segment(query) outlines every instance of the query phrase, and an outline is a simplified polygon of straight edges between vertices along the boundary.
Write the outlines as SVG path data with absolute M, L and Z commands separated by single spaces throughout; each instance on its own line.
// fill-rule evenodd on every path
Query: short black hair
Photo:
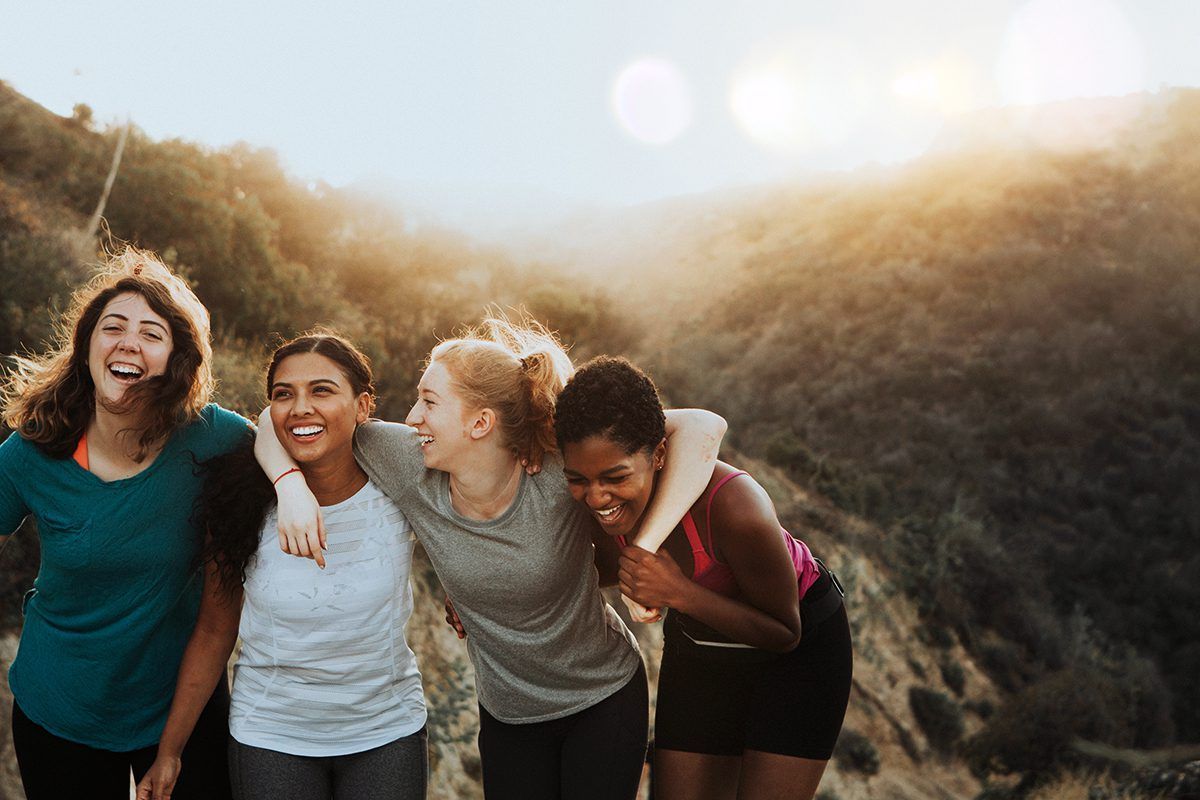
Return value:
M 654 383 L 648 376 L 625 358 L 600 355 L 581 366 L 559 394 L 555 411 L 555 431 L 560 452 L 565 444 L 579 442 L 593 435 L 602 435 L 622 446 L 627 454 L 643 450 L 653 450 L 665 436 L 665 415 Z

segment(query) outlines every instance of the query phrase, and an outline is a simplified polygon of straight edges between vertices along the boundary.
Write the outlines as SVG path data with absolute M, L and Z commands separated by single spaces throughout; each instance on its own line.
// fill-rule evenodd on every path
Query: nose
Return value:
M 120 337 L 118 344 L 118 348 L 125 351 L 136 352 L 141 348 L 137 338 L 137 333 L 133 331 L 129 331 Z
M 291 411 L 292 415 L 306 415 L 312 413 L 312 408 L 309 397 L 306 392 L 297 392 L 293 401 Z
M 410 409 L 405 419 L 405 423 L 411 427 L 417 427 L 423 419 L 419 411 L 420 401 L 417 401 Z
M 611 493 L 599 483 L 592 483 L 588 487 L 585 500 L 589 508 L 594 509 L 600 509 L 604 508 L 611 503 Z

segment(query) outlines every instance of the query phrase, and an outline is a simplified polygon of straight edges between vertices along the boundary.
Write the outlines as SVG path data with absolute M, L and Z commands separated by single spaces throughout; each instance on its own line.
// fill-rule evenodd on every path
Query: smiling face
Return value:
M 639 522 L 653 494 L 657 473 L 664 463 L 665 439 L 652 452 L 642 448 L 631 454 L 620 444 L 600 433 L 577 442 L 564 443 L 562 447 L 564 470 L 570 491 L 575 500 L 585 505 L 610 536 L 628 536 L 636 531 Z
M 447 368 L 438 361 L 432 361 L 424 372 L 418 386 L 418 398 L 404 421 L 416 429 L 420 435 L 425 465 L 429 468 L 453 471 L 454 466 L 461 463 L 471 443 L 471 418 Z
M 165 374 L 173 348 L 173 337 L 168 321 L 152 310 L 144 296 L 130 292 L 117 295 L 105 305 L 89 339 L 88 368 L 96 389 L 96 398 L 99 403 L 115 404 L 120 402 L 128 387 L 155 376 Z
M 285 358 L 277 364 L 270 389 L 271 418 L 277 437 L 294 461 L 302 466 L 320 463 L 337 463 L 341 460 L 353 461 L 352 442 L 356 425 L 366 421 L 370 410 L 370 396 L 365 392 L 355 393 L 347 377 L 334 360 L 317 353 L 299 353 Z

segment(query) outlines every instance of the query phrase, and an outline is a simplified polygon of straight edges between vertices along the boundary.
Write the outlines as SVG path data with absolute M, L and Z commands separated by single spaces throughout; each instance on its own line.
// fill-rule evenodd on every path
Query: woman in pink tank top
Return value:
M 619 580 L 622 592 L 646 607 L 667 608 L 655 727 L 654 785 L 656 798 L 813 798 L 839 733 L 848 700 L 852 663 L 849 629 L 839 584 L 804 545 L 781 527 L 768 493 L 746 473 L 719 461 L 709 487 L 655 552 L 630 545 L 653 495 L 666 457 L 662 407 L 651 379 L 624 359 L 601 357 L 583 365 L 559 395 L 555 416 L 556 433 L 571 493 L 621 546 Z

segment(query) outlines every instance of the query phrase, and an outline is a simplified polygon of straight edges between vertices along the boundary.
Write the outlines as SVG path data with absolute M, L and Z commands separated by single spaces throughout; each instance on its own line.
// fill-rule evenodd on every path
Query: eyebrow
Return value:
M 110 317 L 114 317 L 125 322 L 129 322 L 129 318 L 127 316 L 114 312 L 110 312 L 101 318 L 101 322 L 102 322 Z M 154 325 L 168 332 L 170 331 L 166 326 L 154 320 L 141 320 L 139 324 L 145 324 Z
M 602 471 L 598 474 L 601 476 L 610 476 L 615 473 L 630 469 L 627 465 L 618 465 Z M 584 476 L 580 473 L 565 467 L 564 468 L 564 473 L 581 477 Z
M 425 388 L 419 388 L 418 391 L 434 396 L 436 398 L 441 399 L 439 394 L 431 389 Z
M 340 384 L 335 379 L 319 378 L 308 382 L 308 386 L 326 385 L 330 385 L 336 388 L 340 388 Z M 277 381 L 270 386 L 272 391 L 276 388 L 284 387 L 285 388 L 292 388 L 293 384 L 281 381 Z

